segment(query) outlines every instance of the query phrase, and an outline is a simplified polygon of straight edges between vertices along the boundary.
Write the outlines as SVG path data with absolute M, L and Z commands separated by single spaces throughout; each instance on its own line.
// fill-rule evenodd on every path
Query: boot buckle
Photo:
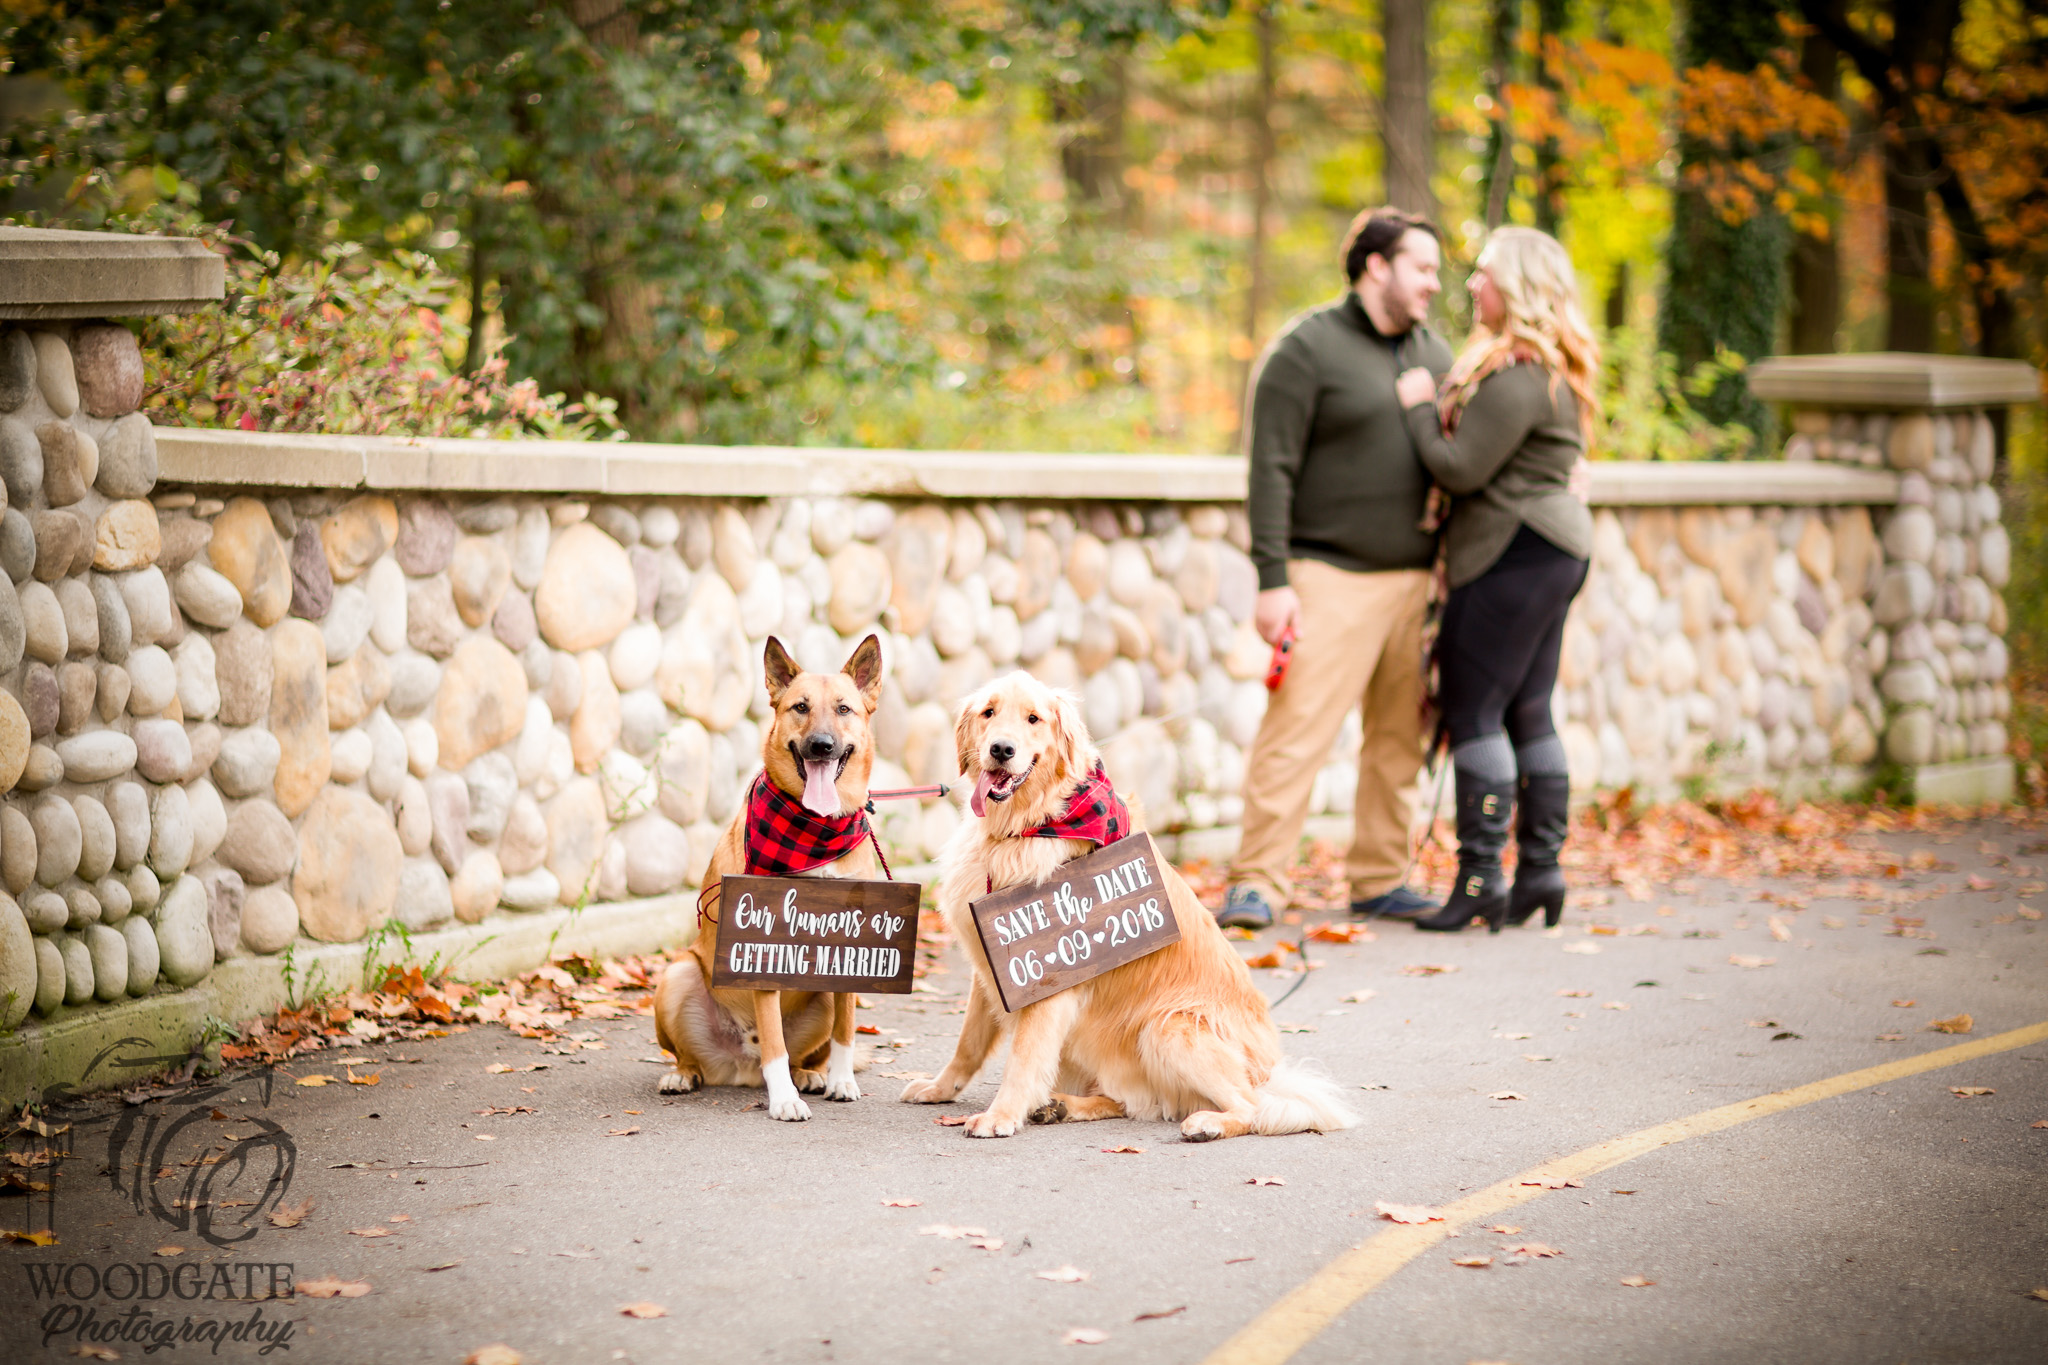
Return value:
M 1468 876 L 1464 890 L 1466 897 L 1477 898 L 1482 894 L 1485 884 L 1484 878 L 1476 873 Z
M 1487 816 L 1492 816 L 1496 814 L 1498 809 L 1498 797 L 1493 793 L 1489 792 L 1482 797 L 1481 806 L 1482 813 Z

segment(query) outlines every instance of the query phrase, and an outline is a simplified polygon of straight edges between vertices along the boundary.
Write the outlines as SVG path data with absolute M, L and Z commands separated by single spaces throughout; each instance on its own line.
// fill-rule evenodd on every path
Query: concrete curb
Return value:
M 538 913 L 412 936 L 409 947 L 397 940 L 334 945 L 300 939 L 287 954 L 222 961 L 199 985 L 116 1003 L 66 1008 L 0 1039 L 0 1100 L 13 1107 L 62 1089 L 85 1091 L 131 1086 L 182 1061 L 205 1035 L 210 1020 L 235 1025 L 317 995 L 361 988 L 372 963 L 415 962 L 470 981 L 502 980 L 542 965 L 556 951 L 615 957 L 681 946 L 695 938 L 695 892 L 639 900 Z M 120 1063 L 101 1058 L 103 1053 L 132 1039 Z M 140 1066 L 129 1058 L 167 1059 Z

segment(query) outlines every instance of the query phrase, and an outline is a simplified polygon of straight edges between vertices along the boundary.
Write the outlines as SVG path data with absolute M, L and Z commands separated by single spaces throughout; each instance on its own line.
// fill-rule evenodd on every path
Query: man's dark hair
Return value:
M 1412 230 L 1422 231 L 1441 241 L 1441 233 L 1435 224 L 1423 216 L 1406 212 L 1392 206 L 1380 206 L 1363 210 L 1354 218 L 1347 231 L 1343 245 L 1344 266 L 1349 283 L 1355 285 L 1365 270 L 1368 256 L 1377 254 L 1390 261 L 1398 252 L 1398 246 L 1405 234 Z

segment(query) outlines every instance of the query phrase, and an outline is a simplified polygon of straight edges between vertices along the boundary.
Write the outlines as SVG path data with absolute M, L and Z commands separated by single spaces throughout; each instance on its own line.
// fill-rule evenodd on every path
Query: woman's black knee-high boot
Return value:
M 1517 818 L 1518 862 L 1506 922 L 1518 925 L 1530 918 L 1538 907 L 1543 908 L 1546 928 L 1560 923 L 1567 885 L 1557 860 L 1569 827 L 1569 778 L 1563 773 L 1539 773 L 1521 777 Z
M 1433 916 L 1413 920 L 1418 929 L 1448 932 L 1460 931 L 1475 917 L 1487 919 L 1490 932 L 1499 932 L 1508 908 L 1509 894 L 1500 864 L 1508 833 L 1514 792 L 1512 783 L 1489 780 L 1465 769 L 1456 770 L 1458 858 L 1457 880 L 1443 909 Z

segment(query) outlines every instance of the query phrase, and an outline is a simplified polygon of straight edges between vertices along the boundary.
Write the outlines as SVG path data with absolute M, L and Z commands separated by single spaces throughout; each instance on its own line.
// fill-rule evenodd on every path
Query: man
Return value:
M 1272 696 L 1246 766 L 1242 840 L 1219 923 L 1262 929 L 1289 903 L 1292 865 L 1314 782 L 1352 705 L 1362 706 L 1363 730 L 1347 872 L 1355 917 L 1415 918 L 1438 905 L 1405 886 L 1416 781 L 1423 753 L 1421 633 L 1436 540 L 1420 528 L 1430 481 L 1407 434 L 1394 380 L 1406 369 L 1421 365 L 1440 377 L 1452 365 L 1452 351 L 1422 323 L 1439 285 L 1440 244 L 1433 224 L 1390 207 L 1361 212 L 1346 235 L 1343 258 L 1351 288 L 1341 300 L 1297 318 L 1266 350 L 1253 383 L 1249 424 L 1251 555 L 1260 578 L 1254 626 L 1269 645 L 1295 634 L 1286 681 Z

